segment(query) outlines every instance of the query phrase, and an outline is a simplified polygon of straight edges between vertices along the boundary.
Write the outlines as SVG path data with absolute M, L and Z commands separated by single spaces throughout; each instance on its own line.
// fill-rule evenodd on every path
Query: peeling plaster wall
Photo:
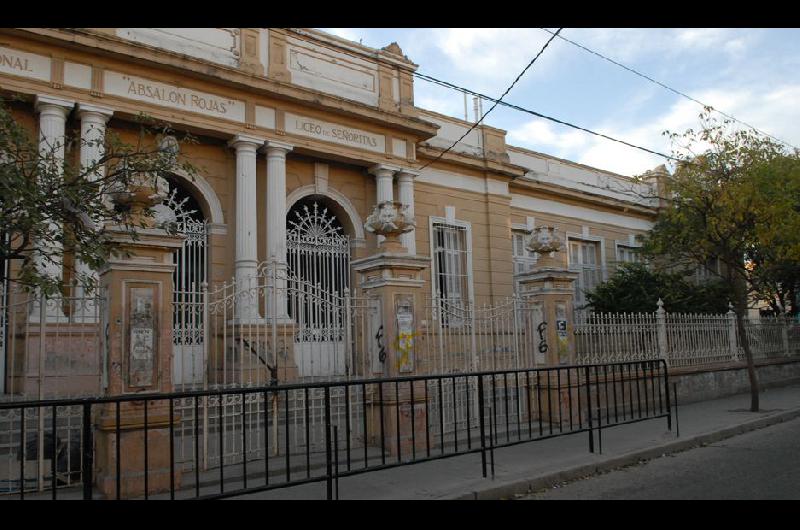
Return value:
M 240 46 L 239 42 L 240 36 L 238 28 L 117 28 L 116 33 L 118 37 L 202 59 L 234 67 L 238 66 Z

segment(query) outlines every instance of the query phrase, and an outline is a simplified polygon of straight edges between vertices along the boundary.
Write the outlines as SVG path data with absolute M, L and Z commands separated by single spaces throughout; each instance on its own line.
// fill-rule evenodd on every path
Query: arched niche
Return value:
M 208 181 L 200 175 L 191 176 L 182 170 L 178 169 L 170 172 L 173 177 L 180 180 L 180 184 L 188 190 L 197 201 L 202 209 L 204 218 L 208 221 L 212 233 L 219 233 L 220 229 L 224 233 L 226 227 L 222 207 L 217 195 Z
M 332 187 L 328 187 L 325 193 L 318 193 L 316 186 L 312 184 L 300 187 L 291 192 L 287 197 L 286 204 L 287 205 L 286 214 L 290 212 L 295 204 L 302 199 L 312 196 L 318 196 L 325 199 L 325 204 L 341 223 L 344 230 L 351 237 L 351 245 L 354 247 L 360 247 L 365 245 L 365 237 L 363 225 L 363 221 L 350 201 L 347 197 Z

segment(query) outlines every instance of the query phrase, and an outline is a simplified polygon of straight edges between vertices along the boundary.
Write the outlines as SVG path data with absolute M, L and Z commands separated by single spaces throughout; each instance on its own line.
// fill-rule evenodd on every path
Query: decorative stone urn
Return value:
M 415 220 L 408 212 L 408 206 L 396 201 L 383 201 L 376 205 L 364 224 L 366 230 L 377 235 L 385 238 L 381 245 L 384 250 L 391 252 L 401 252 L 405 249 L 400 242 L 400 235 L 409 232 L 415 228 Z
M 128 209 L 131 223 L 144 228 L 155 228 L 156 220 L 150 211 L 152 207 L 162 203 L 168 197 L 169 189 L 167 181 L 155 172 L 137 172 L 133 175 L 127 188 L 116 190 L 110 193 L 111 199 L 115 204 Z
M 531 235 L 526 244 L 526 249 L 532 252 L 539 254 L 538 266 L 551 266 L 556 264 L 556 260 L 553 255 L 563 249 L 563 243 L 556 233 L 557 228 L 554 226 L 540 226 L 535 228 L 531 231 Z
M 531 237 L 527 243 L 527 250 L 541 254 L 561 251 L 563 243 L 556 233 L 556 227 L 552 226 L 540 226 L 535 228 L 531 232 Z

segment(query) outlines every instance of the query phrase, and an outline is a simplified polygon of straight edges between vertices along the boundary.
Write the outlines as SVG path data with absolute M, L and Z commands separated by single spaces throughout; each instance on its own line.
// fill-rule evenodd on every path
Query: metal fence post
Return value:
M 590 453 L 594 453 L 594 443 L 593 430 L 592 409 L 591 394 L 590 385 L 590 376 L 589 365 L 584 366 L 585 372 L 587 400 L 587 416 L 589 428 L 589 447 Z M 552 422 L 552 418 L 550 418 L 551 424 Z
M 484 400 L 483 385 L 483 376 L 478 374 L 478 403 L 480 423 L 481 456 L 482 466 L 482 472 L 483 478 L 487 478 L 486 457 L 485 428 Z
M 778 319 L 781 325 L 781 336 L 783 345 L 783 349 L 785 356 L 790 357 L 789 338 L 788 330 L 789 326 L 789 320 L 784 316 L 783 316 Z
M 669 365 L 668 352 L 666 317 L 666 312 L 663 308 L 664 304 L 660 297 L 657 303 L 658 308 L 656 312 L 657 330 L 657 337 L 659 356 L 665 360 Z
M 664 377 L 665 393 L 667 414 L 668 430 L 672 431 L 672 421 L 671 400 L 670 395 L 669 380 L 668 369 L 665 362 L 664 367 Z M 675 399 L 677 400 L 677 395 Z
M 728 321 L 728 339 L 731 355 L 731 360 L 735 362 L 738 358 L 737 330 L 736 317 L 732 303 L 729 302 L 729 309 L 726 314 Z
M 92 500 L 93 464 L 93 438 L 91 426 L 91 403 L 85 403 L 83 406 L 83 415 L 82 419 L 83 435 L 82 467 L 83 495 L 83 500 Z
M 324 392 L 325 408 L 325 428 L 326 450 L 326 474 L 327 496 L 327 500 L 333 500 L 333 484 L 332 461 L 331 432 L 330 392 L 328 386 L 325 386 Z

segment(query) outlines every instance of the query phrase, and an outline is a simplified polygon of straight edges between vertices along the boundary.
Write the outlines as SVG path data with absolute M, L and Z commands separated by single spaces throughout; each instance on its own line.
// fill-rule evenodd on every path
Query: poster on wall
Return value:
M 556 327 L 557 345 L 559 364 L 569 364 L 569 347 L 566 312 L 566 305 L 562 303 L 558 303 L 556 306 Z
M 132 387 L 147 387 L 153 385 L 153 378 L 156 356 L 156 338 L 154 305 L 155 293 L 155 287 L 148 287 L 144 288 L 130 288 L 130 295 L 129 318 L 130 323 L 129 342 L 128 385 Z
M 412 372 L 414 369 L 414 327 L 413 304 L 413 296 L 405 294 L 397 294 L 395 298 L 397 341 L 396 339 L 397 370 L 401 373 Z

